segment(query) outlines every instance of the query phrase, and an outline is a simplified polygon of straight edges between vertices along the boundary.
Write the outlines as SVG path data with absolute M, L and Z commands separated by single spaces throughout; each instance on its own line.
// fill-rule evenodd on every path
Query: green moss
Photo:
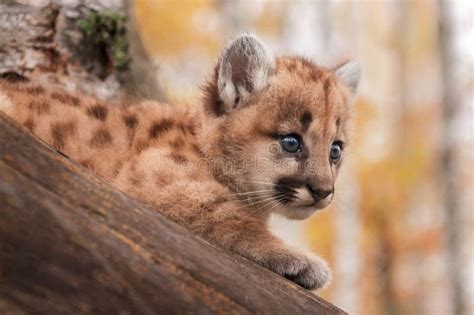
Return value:
M 78 26 L 88 40 L 97 45 L 104 47 L 109 57 L 112 61 L 114 66 L 119 70 L 124 70 L 128 67 L 130 60 L 128 53 L 128 46 L 126 38 L 126 17 L 123 13 L 111 11 L 98 11 L 92 10 L 87 16 L 78 22 Z

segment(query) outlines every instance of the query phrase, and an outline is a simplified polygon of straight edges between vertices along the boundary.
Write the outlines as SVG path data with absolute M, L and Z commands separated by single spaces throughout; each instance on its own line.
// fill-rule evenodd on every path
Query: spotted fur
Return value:
M 294 219 L 303 219 L 329 204 L 332 198 L 334 182 L 342 160 L 331 161 L 328 155 L 334 142 L 347 144 L 349 140 L 350 103 L 358 81 L 359 72 L 357 64 L 345 63 L 333 69 L 324 68 L 306 59 L 297 57 L 273 57 L 258 39 L 247 34 L 236 39 L 225 48 L 210 79 L 203 87 L 203 97 L 199 106 L 173 106 L 147 101 L 127 105 L 100 102 L 92 97 L 66 92 L 56 88 L 38 86 L 25 80 L 0 81 L 0 108 L 50 145 L 112 183 L 119 189 L 143 202 L 169 218 L 219 246 L 244 256 L 286 277 L 308 289 L 320 288 L 329 282 L 330 272 L 325 262 L 316 256 L 289 247 L 270 233 L 265 226 L 270 213 L 275 212 Z M 281 142 L 284 135 L 295 135 L 303 141 L 299 151 L 290 154 L 283 149 Z
M 97 104 L 90 106 L 87 110 L 87 114 L 91 117 L 92 117 L 101 121 L 105 121 L 107 119 L 108 109 L 107 107 L 101 104 Z

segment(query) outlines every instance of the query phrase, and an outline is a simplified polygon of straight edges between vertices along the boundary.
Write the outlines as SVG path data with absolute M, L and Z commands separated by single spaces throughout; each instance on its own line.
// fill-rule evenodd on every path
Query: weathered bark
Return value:
M 27 0 L 23 1 L 0 1 L 0 75 L 7 76 L 13 73 L 25 76 L 44 83 L 51 83 L 65 87 L 71 90 L 78 90 L 105 99 L 121 97 L 124 90 L 131 95 L 162 100 L 163 96 L 157 83 L 156 76 L 150 74 L 155 70 L 144 50 L 134 23 L 127 23 L 131 34 L 127 34 L 124 24 L 125 11 L 121 0 L 100 1 L 96 0 L 80 1 L 57 1 L 51 2 Z M 99 34 L 100 25 L 90 25 L 93 15 L 115 23 L 103 25 L 102 33 L 110 32 L 105 44 Z M 92 28 L 87 34 L 87 27 Z M 138 76 L 140 72 L 147 75 Z
M 194 313 L 343 314 L 339 309 L 281 277 L 240 257 L 230 255 L 192 235 L 182 228 L 168 221 L 152 210 L 120 193 L 85 169 L 32 138 L 29 134 L 0 113 L 0 314 L 30 313 L 66 314 L 87 313 L 127 314 Z

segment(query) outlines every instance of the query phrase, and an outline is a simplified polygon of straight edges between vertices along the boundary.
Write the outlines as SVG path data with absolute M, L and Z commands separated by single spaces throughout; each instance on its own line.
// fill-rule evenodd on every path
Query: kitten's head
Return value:
M 351 102 L 359 81 L 360 69 L 357 63 L 349 61 L 330 69 L 319 66 L 308 60 L 297 57 L 284 57 L 274 58 L 255 36 L 245 35 L 237 38 L 224 49 L 212 79 L 205 87 L 205 110 L 209 119 L 200 138 L 203 150 L 211 161 L 221 182 L 227 185 L 259 212 L 275 212 L 294 219 L 302 219 L 329 205 L 334 195 L 334 183 L 344 155 L 344 151 L 348 141 L 348 122 L 351 110 Z

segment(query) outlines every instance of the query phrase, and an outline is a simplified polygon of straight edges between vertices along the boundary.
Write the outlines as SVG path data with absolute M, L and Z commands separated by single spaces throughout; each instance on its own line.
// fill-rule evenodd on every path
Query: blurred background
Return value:
M 80 89 L 103 98 L 116 97 L 120 91 L 171 102 L 197 104 L 200 93 L 199 87 L 210 74 L 222 46 L 239 32 L 248 31 L 257 33 L 276 54 L 296 54 L 308 57 L 319 63 L 329 65 L 351 55 L 362 64 L 362 79 L 355 106 L 356 114 L 353 139 L 336 188 L 336 199 L 331 208 L 321 211 L 305 222 L 296 222 L 275 218 L 270 222 L 274 231 L 289 242 L 316 252 L 327 259 L 334 272 L 332 285 L 319 294 L 352 314 L 409 314 L 461 315 L 474 313 L 474 211 L 473 189 L 474 31 L 474 2 L 470 0 L 417 0 L 405 1 L 371 0 L 344 1 L 340 0 L 71 0 L 0 0 L 2 7 L 0 27 L 0 73 L 13 70 L 29 75 L 41 71 L 69 89 Z M 123 13 L 96 13 L 102 9 L 128 13 L 129 23 Z M 39 7 L 43 11 L 30 10 L 30 6 Z
M 328 260 L 334 272 L 333 284 L 321 295 L 352 314 L 472 314 L 474 310 L 473 175 L 473 69 L 474 55 L 473 5 L 472 1 L 347 1 L 325 0 L 296 1 L 204 0 L 199 1 L 135 0 L 133 7 L 139 31 L 146 49 L 156 66 L 160 84 L 166 99 L 172 102 L 195 102 L 200 93 L 199 86 L 210 72 L 222 47 L 228 39 L 243 31 L 255 32 L 278 54 L 295 54 L 307 56 L 319 63 L 331 65 L 345 56 L 353 56 L 362 63 L 363 74 L 357 100 L 353 142 L 336 190 L 337 199 L 331 208 L 316 214 L 307 222 L 293 222 L 282 219 L 273 220 L 272 227 L 289 242 L 310 248 Z

